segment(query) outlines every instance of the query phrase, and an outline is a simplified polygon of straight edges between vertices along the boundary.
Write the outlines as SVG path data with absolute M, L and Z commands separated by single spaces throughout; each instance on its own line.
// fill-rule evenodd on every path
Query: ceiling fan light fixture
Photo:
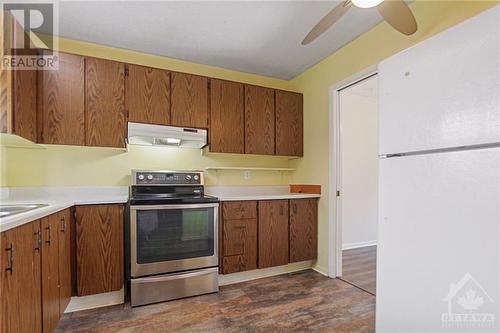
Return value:
M 375 7 L 384 1 L 385 0 L 351 0 L 351 1 L 356 7 L 363 8 L 370 8 Z

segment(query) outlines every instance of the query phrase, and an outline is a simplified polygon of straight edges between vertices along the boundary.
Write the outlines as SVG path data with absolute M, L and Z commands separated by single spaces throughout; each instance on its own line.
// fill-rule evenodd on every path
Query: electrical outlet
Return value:
M 249 170 L 245 170 L 244 173 L 244 179 L 247 180 L 251 179 L 251 171 Z

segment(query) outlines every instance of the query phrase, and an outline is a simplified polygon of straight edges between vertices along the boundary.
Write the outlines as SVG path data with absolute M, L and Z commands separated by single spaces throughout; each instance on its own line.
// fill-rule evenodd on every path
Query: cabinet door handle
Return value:
M 297 212 L 297 206 L 295 205 L 293 205 L 293 211 L 295 215 Z
M 44 242 L 49 245 L 51 244 L 51 225 L 49 224 L 45 229 L 47 232 L 47 240 Z
M 60 230 L 61 232 L 65 232 L 66 230 L 66 224 L 65 219 L 63 216 L 62 219 L 60 221 Z
M 13 267 L 14 253 L 13 255 L 14 249 L 12 242 L 9 247 L 4 250 L 8 252 L 8 267 L 4 270 L 10 272 L 12 275 L 13 271 Z
M 36 251 L 40 251 L 41 242 L 41 232 L 42 231 L 38 230 L 33 234 L 36 236 L 35 241 L 35 245 L 34 250 Z

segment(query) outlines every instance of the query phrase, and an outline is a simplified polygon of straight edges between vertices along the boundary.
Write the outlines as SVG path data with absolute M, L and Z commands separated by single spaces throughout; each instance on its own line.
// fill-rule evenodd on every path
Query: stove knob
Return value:
M 187 175 L 186 174 L 185 179 L 189 181 L 189 179 L 190 181 L 192 177 L 191 176 L 191 175 Z
M 149 174 L 148 176 L 147 174 L 147 179 L 149 180 L 153 180 L 153 175 Z
M 198 175 L 194 175 L 193 179 L 196 181 L 200 180 L 199 179 L 199 176 Z
M 139 174 L 138 177 L 139 180 L 144 180 L 144 178 L 145 178 L 143 174 Z

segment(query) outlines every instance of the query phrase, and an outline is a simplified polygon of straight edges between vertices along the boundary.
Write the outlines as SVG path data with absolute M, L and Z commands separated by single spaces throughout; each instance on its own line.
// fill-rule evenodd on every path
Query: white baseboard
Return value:
M 97 308 L 107 306 L 115 305 L 124 303 L 124 288 L 120 289 L 122 290 L 112 292 L 86 296 L 78 297 L 72 297 L 68 306 L 64 312 L 67 313 L 85 310 Z
M 281 266 L 267 268 L 235 273 L 222 275 L 219 275 L 219 285 L 222 286 L 237 283 L 248 281 L 256 279 L 274 276 L 289 273 L 300 271 L 312 268 L 312 260 L 293 263 Z
M 377 245 L 377 240 L 370 240 L 372 241 L 359 242 L 355 243 L 351 243 L 343 244 L 342 249 L 343 250 L 353 249 L 358 248 L 364 247 Z
M 326 270 L 325 270 L 321 267 L 316 266 L 312 268 L 312 269 L 320 274 L 325 276 L 328 277 L 329 277 L 329 276 Z

